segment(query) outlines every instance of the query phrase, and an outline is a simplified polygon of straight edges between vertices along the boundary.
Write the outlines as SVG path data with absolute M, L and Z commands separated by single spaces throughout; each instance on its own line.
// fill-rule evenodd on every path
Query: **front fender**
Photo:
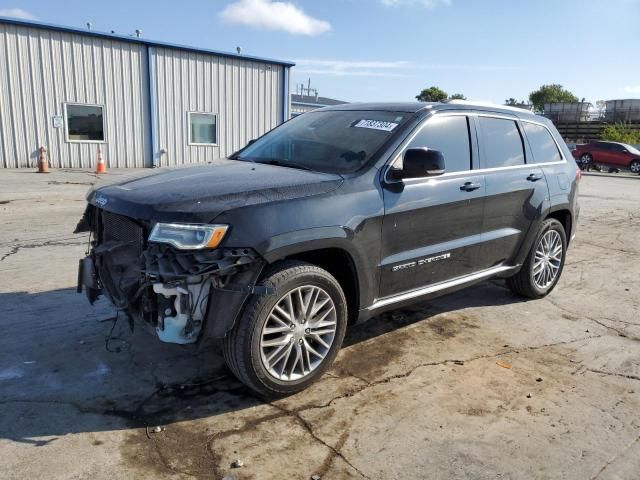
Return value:
M 290 257 L 310 252 L 328 249 L 338 249 L 344 251 L 351 259 L 356 272 L 359 295 L 361 305 L 367 305 L 375 295 L 375 289 L 377 278 L 375 265 L 376 255 L 366 253 L 376 252 L 379 245 L 372 237 L 370 246 L 356 244 L 356 233 L 348 228 L 340 226 L 329 226 L 305 229 L 276 235 L 258 249 L 267 262 L 272 263 Z M 359 242 L 366 242 L 366 239 L 359 238 Z

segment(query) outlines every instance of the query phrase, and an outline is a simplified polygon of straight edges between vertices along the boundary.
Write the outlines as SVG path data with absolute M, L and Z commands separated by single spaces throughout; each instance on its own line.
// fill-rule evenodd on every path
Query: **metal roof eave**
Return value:
M 45 29 L 100 38 L 135 43 L 147 46 L 164 48 L 187 51 L 224 57 L 238 59 L 262 62 L 291 67 L 295 66 L 295 62 L 247 55 L 240 55 L 229 52 L 220 51 L 171 43 L 133 37 L 126 35 L 89 30 L 37 21 L 0 16 L 0 24 L 6 24 Z

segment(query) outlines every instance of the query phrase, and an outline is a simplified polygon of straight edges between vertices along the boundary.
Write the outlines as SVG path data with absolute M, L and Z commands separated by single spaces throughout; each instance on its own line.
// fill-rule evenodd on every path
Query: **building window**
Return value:
M 74 142 L 105 142 L 104 127 L 104 116 L 103 107 L 98 105 L 72 104 L 65 104 L 65 113 L 67 132 L 67 141 Z
M 217 119 L 215 114 L 207 113 L 188 112 L 190 132 L 190 145 L 217 145 Z

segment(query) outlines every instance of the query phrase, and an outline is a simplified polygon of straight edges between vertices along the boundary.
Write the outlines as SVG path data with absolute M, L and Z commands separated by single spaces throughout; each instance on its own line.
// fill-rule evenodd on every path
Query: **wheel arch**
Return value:
M 544 220 L 551 218 L 558 220 L 562 225 L 565 231 L 567 239 L 567 244 L 569 244 L 572 230 L 573 226 L 573 218 L 571 212 L 568 208 L 559 208 L 548 213 Z
M 343 248 L 333 246 L 300 251 L 291 254 L 280 260 L 294 260 L 301 261 L 312 264 L 325 270 L 331 274 L 336 279 L 343 289 L 346 298 L 349 315 L 349 323 L 354 322 L 357 318 L 360 307 L 360 289 L 358 271 L 354 259 L 350 253 Z

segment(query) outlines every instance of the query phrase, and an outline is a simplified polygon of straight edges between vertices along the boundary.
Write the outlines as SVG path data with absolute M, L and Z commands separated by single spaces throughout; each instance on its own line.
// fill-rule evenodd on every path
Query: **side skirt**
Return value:
M 442 294 L 461 289 L 472 284 L 494 276 L 507 276 L 511 272 L 515 273 L 520 267 L 520 265 L 512 266 L 507 266 L 501 265 L 443 282 L 438 283 L 402 293 L 378 299 L 363 312 L 365 317 L 383 310 L 391 309 L 396 304 L 404 304 L 419 297 L 430 296 L 434 296 L 438 293 Z

